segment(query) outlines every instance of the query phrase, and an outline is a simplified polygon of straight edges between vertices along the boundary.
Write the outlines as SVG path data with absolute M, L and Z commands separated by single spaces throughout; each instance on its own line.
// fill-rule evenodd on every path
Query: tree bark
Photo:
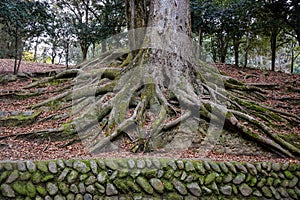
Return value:
M 238 37 L 234 37 L 233 46 L 234 44 L 234 49 L 235 61 L 235 65 L 238 66 L 239 66 L 239 48 L 240 42 Z
M 140 47 L 143 41 L 144 37 L 143 31 L 135 31 L 135 29 L 146 27 L 147 23 L 147 17 L 148 19 L 147 13 L 147 9 L 146 0 L 127 0 L 125 1 L 126 7 L 127 27 L 127 28 L 129 32 L 129 46 L 131 50 L 137 49 Z
M 275 71 L 275 66 L 276 56 L 277 42 L 278 28 L 274 28 L 272 31 L 270 40 L 271 44 L 271 55 L 272 53 L 271 62 L 271 70 L 274 71 Z

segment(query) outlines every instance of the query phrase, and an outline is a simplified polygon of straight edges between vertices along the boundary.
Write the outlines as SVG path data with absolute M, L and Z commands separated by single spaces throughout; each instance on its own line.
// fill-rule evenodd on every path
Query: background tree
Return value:
M 4 25 L 2 30 L 3 30 L 13 36 L 14 52 L 15 63 L 14 66 L 14 75 L 19 71 L 20 64 L 22 57 L 23 48 L 26 40 L 30 39 L 30 38 L 39 36 L 44 32 L 45 28 L 48 18 L 47 8 L 47 4 L 36 1 L 19 0 L 7 1 L 5 0 L 0 2 L 0 19 Z

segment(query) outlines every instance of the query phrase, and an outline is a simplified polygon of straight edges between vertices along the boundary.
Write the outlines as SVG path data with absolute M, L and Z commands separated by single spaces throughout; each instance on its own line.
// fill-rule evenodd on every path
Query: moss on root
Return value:
M 0 126 L 13 126 L 28 125 L 34 123 L 34 122 L 38 117 L 41 113 L 41 111 L 37 111 L 31 115 L 24 115 L 23 113 L 19 115 L 14 116 L 10 116 L 2 118 L 0 118 Z

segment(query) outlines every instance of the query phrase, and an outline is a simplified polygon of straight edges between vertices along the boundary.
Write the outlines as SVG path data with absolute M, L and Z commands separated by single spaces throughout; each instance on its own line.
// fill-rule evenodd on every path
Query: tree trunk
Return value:
M 247 31 L 246 38 L 246 45 L 244 59 L 244 63 L 243 67 L 247 67 L 248 63 L 248 54 L 250 46 L 249 45 L 249 34 Z
M 87 56 L 89 45 L 85 44 L 86 43 L 81 43 L 80 47 L 81 45 L 82 57 L 82 61 L 85 61 L 87 58 Z
M 292 42 L 291 55 L 291 60 L 290 73 L 293 74 L 294 72 L 294 45 Z
M 272 31 L 270 40 L 271 44 L 271 55 L 272 53 L 271 60 L 271 70 L 274 71 L 275 71 L 275 64 L 276 58 L 277 42 L 277 37 L 278 33 L 277 28 Z
M 271 70 L 274 71 L 275 71 L 275 67 L 276 53 L 276 41 L 277 43 L 276 35 L 272 33 L 271 40 L 271 50 L 272 54 L 271 61 Z
M 203 32 L 201 27 L 199 27 L 198 36 L 198 51 L 199 59 L 202 59 L 202 42 L 203 38 L 202 33 L 203 35 L 202 31 Z
M 105 40 L 101 42 L 101 52 L 104 53 L 107 51 L 107 45 L 106 40 Z
M 67 70 L 69 66 L 69 40 L 67 40 L 66 43 L 66 48 L 65 46 L 66 50 L 65 48 L 66 53 L 65 51 L 66 57 L 66 64 L 65 62 Z
M 226 62 L 226 58 L 227 52 L 228 42 L 226 36 L 223 36 L 223 34 L 221 34 L 218 39 L 219 41 L 219 59 L 221 63 L 225 63 Z
M 239 48 L 240 42 L 238 38 L 239 37 L 234 37 L 233 46 L 234 44 L 234 49 L 235 61 L 235 65 L 238 66 L 239 66 Z
M 51 59 L 51 63 L 54 64 L 55 63 L 55 59 L 57 55 L 56 50 L 56 46 L 54 45 L 52 46 Z
M 36 61 L 37 61 L 37 53 L 39 42 L 38 38 L 36 41 L 36 43 L 34 47 L 34 56 L 33 60 Z
M 18 46 L 19 41 L 18 32 L 18 27 L 16 27 L 15 38 L 15 54 L 14 58 L 15 56 L 14 65 L 14 69 L 13 73 L 16 75 L 18 72 L 18 66 L 17 68 L 18 63 L 17 60 L 18 62 L 19 48 L 19 44 Z

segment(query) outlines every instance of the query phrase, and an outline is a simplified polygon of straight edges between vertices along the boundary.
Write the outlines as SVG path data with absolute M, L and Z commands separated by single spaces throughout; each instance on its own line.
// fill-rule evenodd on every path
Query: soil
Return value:
M 164 157 L 179 158 L 202 159 L 210 159 L 220 161 L 249 161 L 300 162 L 299 160 L 293 159 L 281 158 L 250 142 L 238 137 L 237 133 L 224 132 L 219 141 L 213 149 L 205 154 L 199 152 L 198 148 L 190 148 L 183 152 L 172 151 L 172 152 L 157 151 L 145 154 L 138 153 L 134 154 L 128 151 L 128 140 L 125 138 L 119 138 L 119 150 L 114 152 L 103 153 L 96 155 L 92 155 L 85 150 L 84 144 L 80 142 L 66 146 L 65 145 L 73 139 L 62 141 L 55 136 L 41 139 L 30 139 L 16 136 L 19 134 L 46 129 L 51 129 L 59 127 L 63 124 L 73 119 L 70 116 L 71 102 L 66 102 L 62 101 L 53 104 L 46 107 L 42 107 L 41 112 L 38 116 L 35 123 L 26 125 L 0 125 L 0 160 L 33 160 L 60 159 L 72 159 L 77 158 L 84 159 L 102 157 L 100 158 L 123 157 Z M 281 72 L 262 71 L 257 69 L 244 68 L 223 64 L 216 64 L 219 70 L 227 75 L 249 84 L 259 85 L 267 92 L 264 104 L 271 107 L 300 116 L 300 75 L 294 75 Z M 20 114 L 20 113 L 32 115 L 35 112 L 29 108 L 31 106 L 60 93 L 59 89 L 68 86 L 72 80 L 65 80 L 62 82 L 53 82 L 37 89 L 24 90 L 23 87 L 33 82 L 35 78 L 23 75 L 11 80 L 7 83 L 0 85 L 0 117 L 7 117 Z M 47 72 L 51 71 L 57 73 L 65 68 L 63 65 L 55 65 L 36 63 L 22 62 L 20 70 L 23 74 L 27 74 L 41 72 Z M 13 60 L 0 60 L 0 76 L 12 74 L 13 64 Z M 290 135 L 296 135 L 300 146 L 300 126 L 298 125 L 291 129 L 283 129 L 281 134 Z M 16 137 L 5 138 L 5 136 L 15 133 Z M 22 94 L 31 95 L 28 99 L 17 94 Z M 58 109 L 62 107 L 70 107 L 64 110 Z

